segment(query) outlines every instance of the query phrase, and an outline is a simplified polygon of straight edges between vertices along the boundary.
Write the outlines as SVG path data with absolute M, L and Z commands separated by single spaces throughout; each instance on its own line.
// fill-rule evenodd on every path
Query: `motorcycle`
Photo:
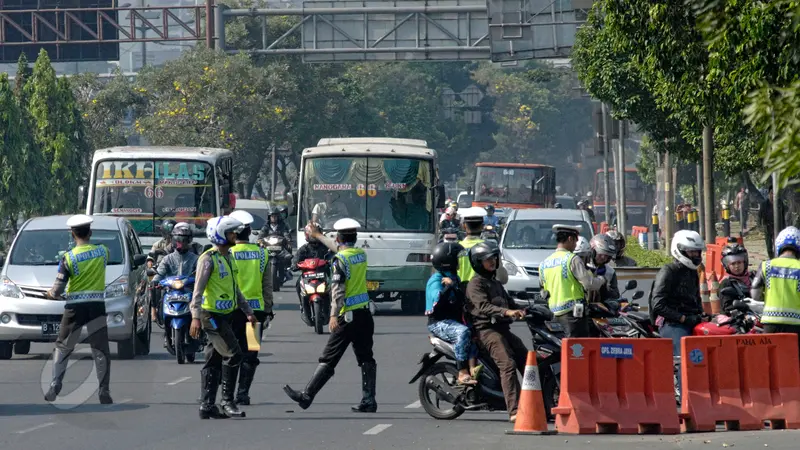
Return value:
M 300 293 L 306 315 L 304 319 L 307 325 L 313 326 L 317 334 L 323 334 L 323 326 L 327 324 L 330 316 L 330 296 L 329 287 L 327 281 L 327 267 L 328 263 L 325 259 L 309 258 L 297 264 L 297 267 L 302 271 L 300 281 Z
M 480 238 L 483 240 L 493 240 L 498 244 L 500 239 L 497 228 L 491 225 L 485 225 L 481 234 Z
M 632 338 L 639 337 L 644 337 L 648 334 L 633 318 L 628 316 L 631 313 L 621 314 L 623 304 L 631 304 L 627 299 L 622 298 L 618 300 L 606 300 L 602 302 L 594 302 L 588 303 L 586 307 L 588 315 L 590 319 L 590 335 L 593 337 L 607 337 L 612 338 L 619 337 Z M 638 284 L 636 280 L 629 280 L 626 284 L 624 294 L 632 289 L 636 288 Z M 644 291 L 636 291 L 631 300 L 638 300 L 644 296 Z
M 151 284 L 148 284 L 148 289 L 150 301 L 150 305 L 156 308 L 156 319 L 155 321 L 158 326 L 163 329 L 164 327 L 161 298 L 159 296 L 160 291 Z M 156 274 L 155 268 L 157 268 L 160 262 L 167 254 L 166 250 L 161 249 L 150 252 L 148 256 L 154 260 L 153 268 L 150 268 L 145 272 L 148 277 L 148 281 L 152 281 L 152 279 Z
M 278 292 L 283 284 L 292 278 L 290 271 L 288 277 L 287 274 L 291 257 L 291 251 L 288 240 L 284 235 L 277 234 L 273 234 L 259 240 L 259 245 L 267 250 L 271 264 L 271 273 L 273 288 L 273 292 Z
M 162 299 L 162 319 L 166 333 L 166 341 L 167 351 L 177 359 L 178 364 L 182 364 L 186 361 L 193 363 L 197 352 L 203 351 L 204 343 L 204 335 L 197 339 L 190 337 L 189 330 L 192 319 L 190 307 L 194 282 L 194 276 L 171 276 L 159 281 L 159 285 L 164 291 Z
M 429 353 L 423 354 L 419 363 L 421 367 L 408 384 L 418 383 L 419 401 L 424 409 L 431 417 L 441 420 L 451 420 L 460 416 L 466 411 L 488 410 L 493 411 L 505 411 L 506 407 L 497 366 L 489 355 L 483 351 L 479 352 L 478 361 L 484 366 L 476 385 L 457 385 L 458 372 L 456 368 L 453 345 L 434 336 L 428 338 L 434 349 Z M 545 305 L 535 305 L 526 309 L 525 321 L 533 337 L 533 348 L 537 355 L 537 362 L 542 382 L 542 391 L 548 419 L 552 419 L 551 410 L 558 402 L 560 379 L 561 341 L 564 331 L 560 323 L 553 321 L 554 315 Z M 442 401 L 452 406 L 445 409 L 440 405 Z
M 461 231 L 456 228 L 446 228 L 440 230 L 438 243 L 446 242 L 459 242 L 463 237 Z

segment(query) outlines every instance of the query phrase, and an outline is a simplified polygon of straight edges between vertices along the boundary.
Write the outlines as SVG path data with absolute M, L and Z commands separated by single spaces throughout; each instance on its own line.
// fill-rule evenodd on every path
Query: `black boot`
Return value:
M 216 398 L 220 376 L 219 372 L 212 369 L 203 369 L 201 373 L 202 399 L 199 414 L 201 419 L 207 419 L 211 418 L 218 419 L 224 419 L 229 417 L 220 412 L 216 404 Z
M 54 350 L 53 365 L 53 374 L 51 383 L 48 391 L 45 395 L 44 399 L 49 402 L 55 401 L 62 388 L 62 382 L 68 363 L 68 354 L 58 349 Z
M 222 399 L 221 404 L 224 414 L 230 417 L 247 417 L 244 411 L 239 410 L 234 401 L 234 394 L 239 367 L 237 366 L 233 366 L 223 365 L 222 370 Z
M 254 378 L 257 364 L 244 362 L 240 365 L 239 372 L 239 378 L 236 395 L 236 403 L 240 405 L 250 405 L 251 400 L 249 396 L 249 391 Z
M 284 392 L 303 409 L 307 409 L 312 404 L 313 400 L 316 395 L 326 383 L 334 374 L 334 369 L 330 368 L 327 363 L 320 363 L 313 374 L 304 391 L 300 392 L 293 390 L 290 386 L 286 385 L 283 388 Z
M 376 392 L 376 371 L 377 367 L 375 362 L 363 363 L 361 367 L 362 377 L 362 398 L 361 403 L 350 408 L 354 412 L 366 412 L 373 413 L 377 411 Z

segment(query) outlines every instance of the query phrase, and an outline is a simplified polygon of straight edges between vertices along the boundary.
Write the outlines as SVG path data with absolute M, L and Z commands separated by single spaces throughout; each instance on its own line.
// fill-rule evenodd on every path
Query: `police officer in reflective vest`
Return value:
M 240 221 L 245 226 L 237 235 L 236 244 L 230 249 L 238 269 L 237 281 L 241 291 L 249 303 L 262 330 L 268 325 L 273 316 L 273 301 L 272 280 L 268 253 L 258 245 L 250 243 L 249 239 L 252 234 L 251 225 L 255 219 L 249 212 L 238 210 L 231 213 L 230 217 Z M 239 309 L 236 313 L 236 329 L 240 346 L 245 353 L 239 369 L 239 378 L 236 396 L 236 403 L 242 405 L 250 405 L 249 391 L 259 362 L 258 351 L 247 351 L 246 317 Z M 261 330 L 256 329 L 256 338 L 261 340 Z
M 762 296 L 765 303 L 761 320 L 767 333 L 791 333 L 800 334 L 800 289 L 797 284 L 800 280 L 800 230 L 791 226 L 780 232 L 775 241 L 775 253 L 777 257 L 761 264 L 751 287 L 751 298 L 761 301 Z
M 351 342 L 362 374 L 362 401 L 350 409 L 355 412 L 376 412 L 376 363 L 373 357 L 373 340 L 374 326 L 366 284 L 367 260 L 365 252 L 359 248 L 355 248 L 359 223 L 352 219 L 342 219 L 333 224 L 337 234 L 338 249 L 320 232 L 319 228 L 313 227 L 311 236 L 323 242 L 333 251 L 338 251 L 334 259 L 331 283 L 331 316 L 329 324 L 331 333 L 329 340 L 319 359 L 319 364 L 311 379 L 303 391 L 296 391 L 287 385 L 283 386 L 286 394 L 302 408 L 307 409 L 311 404 L 315 396 L 333 375 L 336 366 Z
M 238 409 L 234 401 L 234 395 L 236 380 L 244 353 L 238 343 L 233 317 L 236 309 L 241 309 L 251 323 L 257 322 L 252 309 L 240 290 L 236 280 L 238 271 L 236 263 L 231 256 L 230 249 L 234 244 L 237 234 L 245 227 L 239 220 L 226 216 L 209 219 L 205 233 L 214 246 L 198 258 L 194 291 L 191 304 L 192 320 L 189 334 L 195 339 L 199 338 L 201 326 L 206 333 L 209 343 L 205 350 L 205 364 L 201 372 L 202 398 L 199 414 L 202 419 L 236 417 L 245 417 L 245 413 Z M 221 380 L 222 386 L 222 411 L 215 405 L 217 390 Z
M 69 218 L 65 225 L 70 228 L 75 246 L 64 255 L 59 265 L 57 277 L 53 287 L 45 293 L 48 299 L 60 299 L 63 293 L 66 302 L 59 333 L 55 346 L 52 382 L 45 396 L 46 401 L 53 402 L 60 392 L 69 357 L 80 338 L 82 327 L 86 326 L 99 382 L 98 396 L 101 404 L 113 404 L 109 389 L 110 370 L 109 349 L 105 303 L 106 275 L 106 266 L 108 262 L 108 249 L 102 245 L 90 244 L 92 218 L 85 215 L 77 215 Z
M 539 275 L 542 293 L 547 292 L 548 306 L 565 329 L 567 337 L 589 337 L 588 316 L 584 310 L 585 304 L 586 291 L 597 291 L 605 284 L 606 280 L 603 276 L 596 276 L 589 271 L 581 258 L 574 253 L 579 237 L 580 227 L 556 224 L 552 228 L 556 238 L 557 246 L 556 251 L 541 263 L 539 269 Z
M 475 276 L 475 272 L 472 267 L 469 257 L 469 249 L 478 244 L 484 242 L 480 237 L 482 233 L 484 224 L 484 212 L 477 213 L 478 208 L 473 208 L 476 212 L 468 210 L 463 212 L 462 219 L 467 236 L 459 243 L 464 249 L 459 255 L 459 265 L 457 273 L 459 279 L 462 292 L 466 292 L 467 285 L 471 279 Z M 508 274 L 505 268 L 500 266 L 495 273 L 495 279 L 505 285 L 508 281 Z

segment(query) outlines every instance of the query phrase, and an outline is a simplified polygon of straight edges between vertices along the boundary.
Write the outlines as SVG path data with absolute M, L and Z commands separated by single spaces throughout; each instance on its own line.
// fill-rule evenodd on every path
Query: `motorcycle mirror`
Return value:
M 638 290 L 640 291 L 636 291 L 632 297 L 633 300 L 637 300 L 643 298 L 644 296 L 644 291 Z
M 638 287 L 638 282 L 635 280 L 630 280 L 626 282 L 625 286 L 625 290 L 630 290 L 634 289 Z
M 748 306 L 744 301 L 740 300 L 734 300 L 733 304 L 732 305 L 733 309 L 741 311 L 749 309 L 748 308 Z
M 157 274 L 156 270 L 152 268 L 148 268 L 146 271 L 146 275 L 149 276 L 154 276 Z

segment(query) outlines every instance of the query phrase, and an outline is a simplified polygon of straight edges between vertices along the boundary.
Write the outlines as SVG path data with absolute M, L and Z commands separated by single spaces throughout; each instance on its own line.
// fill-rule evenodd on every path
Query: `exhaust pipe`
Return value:
M 448 385 L 441 380 L 433 377 L 428 377 L 426 380 L 426 386 L 434 390 L 440 398 L 454 405 L 461 405 L 460 397 L 462 397 Z

